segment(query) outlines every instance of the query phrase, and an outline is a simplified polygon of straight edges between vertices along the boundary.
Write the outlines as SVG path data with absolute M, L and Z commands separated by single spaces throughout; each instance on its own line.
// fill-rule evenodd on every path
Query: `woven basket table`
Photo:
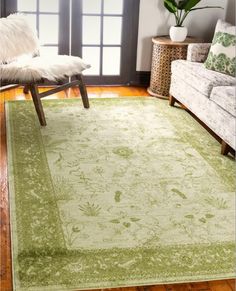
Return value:
M 171 77 L 171 62 L 178 59 L 186 59 L 187 53 L 188 44 L 193 43 L 202 42 L 201 40 L 191 37 L 187 37 L 184 42 L 172 42 L 168 36 L 157 37 L 152 39 L 153 45 L 152 59 L 151 74 L 150 86 L 147 90 L 150 95 L 161 98 L 168 99 L 169 97 L 169 92 Z

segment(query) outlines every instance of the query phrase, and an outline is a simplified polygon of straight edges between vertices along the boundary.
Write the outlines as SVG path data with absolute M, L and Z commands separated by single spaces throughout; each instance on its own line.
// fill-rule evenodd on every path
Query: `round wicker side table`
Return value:
M 160 37 L 152 38 L 153 46 L 152 58 L 151 75 L 150 86 L 147 90 L 150 95 L 161 98 L 168 99 L 171 77 L 171 61 L 179 59 L 186 59 L 187 55 L 187 50 L 188 44 L 193 43 L 201 42 L 201 40 L 191 37 L 187 37 L 184 42 L 172 42 L 168 36 L 164 36 Z

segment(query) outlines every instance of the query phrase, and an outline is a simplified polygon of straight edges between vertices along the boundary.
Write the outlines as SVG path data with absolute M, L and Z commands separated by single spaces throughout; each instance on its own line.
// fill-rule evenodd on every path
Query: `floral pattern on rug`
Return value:
M 31 102 L 8 102 L 8 141 L 11 211 L 15 289 L 19 291 L 28 290 L 66 290 L 156 284 L 161 283 L 218 279 L 234 277 L 235 181 L 234 161 L 228 157 L 219 156 L 219 145 L 190 115 L 178 108 L 169 108 L 166 101 L 150 98 L 92 99 L 90 110 L 84 110 L 78 100 L 44 100 L 44 105 L 48 127 L 40 128 Z

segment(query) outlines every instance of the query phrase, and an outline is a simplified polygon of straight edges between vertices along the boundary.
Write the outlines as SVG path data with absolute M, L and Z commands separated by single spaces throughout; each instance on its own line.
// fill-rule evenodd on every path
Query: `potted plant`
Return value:
M 206 6 L 194 8 L 201 0 L 164 0 L 164 5 L 168 11 L 174 14 L 176 22 L 176 26 L 171 26 L 169 34 L 172 41 L 179 42 L 181 42 L 185 40 L 187 35 L 187 27 L 183 27 L 183 23 L 190 12 L 202 9 L 211 8 L 219 8 L 223 9 L 222 7 L 218 6 Z

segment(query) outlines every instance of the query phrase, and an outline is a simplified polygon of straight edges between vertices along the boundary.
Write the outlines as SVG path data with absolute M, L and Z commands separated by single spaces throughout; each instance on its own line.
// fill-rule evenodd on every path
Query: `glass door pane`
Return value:
M 18 0 L 17 5 L 17 10 L 20 12 L 36 12 L 37 8 L 37 0 Z
M 104 14 L 123 14 L 123 0 L 104 0 Z
M 59 1 L 57 0 L 40 0 L 39 4 L 39 8 L 40 12 L 52 12 L 59 13 Z
M 120 74 L 121 52 L 121 48 L 119 47 L 104 47 L 103 50 L 103 61 L 102 74 L 105 76 L 119 76 Z
M 46 52 L 53 54 L 58 54 L 59 44 L 59 6 L 60 0 L 17 0 L 17 11 L 23 13 L 28 16 L 28 18 L 31 24 L 36 27 L 40 41 L 42 54 L 46 54 Z
M 83 16 L 82 26 L 83 28 L 83 33 L 82 31 L 83 39 L 83 44 L 86 45 L 100 45 L 101 41 L 101 36 L 100 38 L 101 32 L 101 17 L 99 16 Z
M 45 14 L 41 15 L 40 13 L 39 18 L 39 37 L 41 44 L 42 45 L 47 46 L 54 45 L 58 46 L 59 26 L 59 22 L 58 15 L 49 15 Z M 47 24 L 51 23 L 50 24 L 50 25 Z
M 83 4 L 82 2 L 83 8 L 83 13 L 88 14 L 101 14 L 102 0 L 83 0 Z
M 92 69 L 85 71 L 85 75 L 102 76 L 121 76 L 121 60 L 123 16 L 123 0 L 82 0 L 82 18 L 83 16 L 82 25 L 82 57 L 92 64 Z M 91 54 L 93 50 L 94 54 Z M 90 61 L 88 60 L 90 55 Z
M 100 73 L 100 47 L 88 47 L 84 46 L 82 51 L 83 59 L 87 62 L 91 64 L 91 68 L 87 70 L 86 69 L 86 74 L 89 75 L 99 75 Z
M 103 44 L 106 45 L 121 45 L 122 29 L 122 17 L 118 17 L 106 16 L 103 19 Z

